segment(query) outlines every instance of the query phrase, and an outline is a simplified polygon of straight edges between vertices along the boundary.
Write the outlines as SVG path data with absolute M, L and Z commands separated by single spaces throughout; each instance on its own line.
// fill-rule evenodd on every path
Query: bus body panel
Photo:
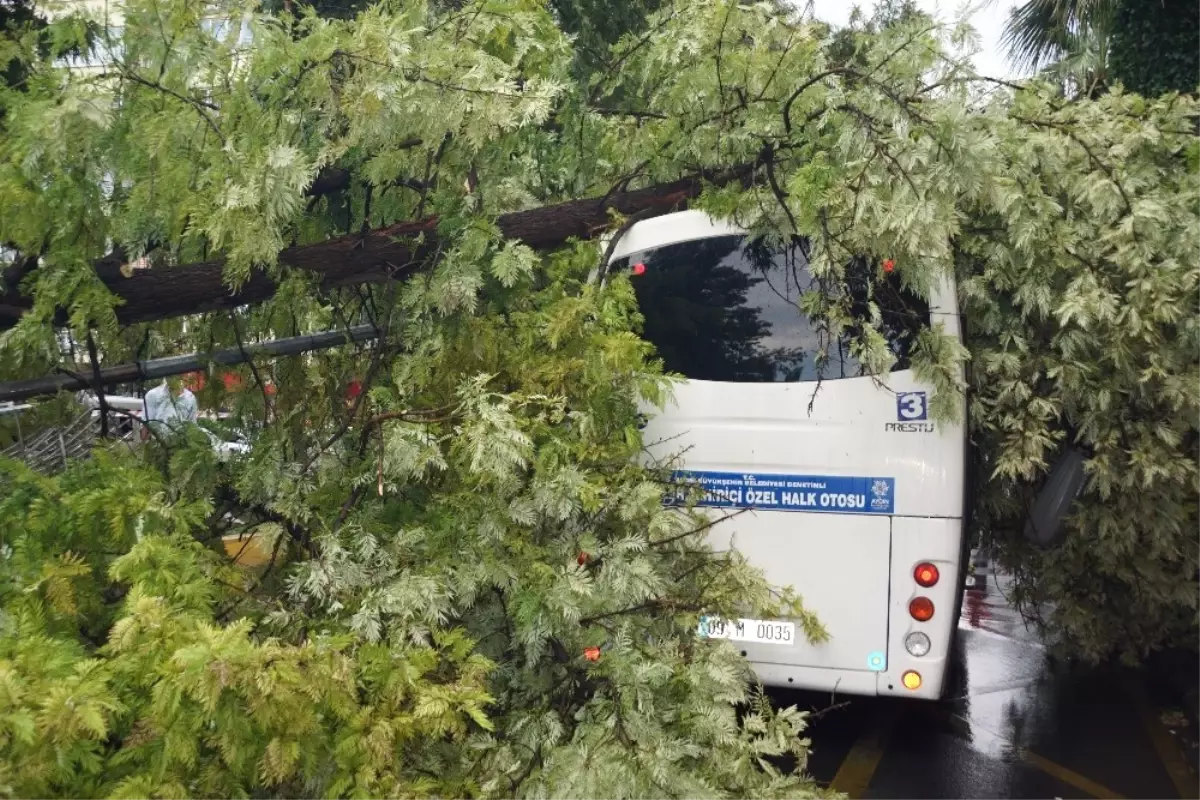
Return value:
M 721 220 L 716 220 L 699 210 L 689 210 L 654 217 L 635 223 L 620 239 L 613 251 L 610 262 L 634 253 L 671 244 L 715 236 L 744 233 L 742 229 Z M 610 237 L 606 236 L 601 239 L 602 246 L 607 246 Z
M 878 377 L 834 377 L 811 380 L 811 371 L 789 381 L 748 378 L 680 381 L 662 410 L 644 406 L 647 461 L 671 466 L 709 486 L 739 486 L 735 489 L 710 490 L 704 511 L 714 517 L 739 511 L 710 529 L 709 540 L 718 551 L 734 546 L 776 586 L 793 586 L 831 635 L 824 644 L 734 641 L 764 684 L 859 694 L 889 694 L 928 699 L 939 697 L 956 620 L 952 619 L 960 569 L 964 517 L 965 433 L 962 423 L 934 422 L 927 405 L 934 389 L 919 382 L 910 368 Z M 648 279 L 656 275 L 655 250 L 679 243 L 671 252 L 703 253 L 703 239 L 741 234 L 739 229 L 693 210 L 638 222 L 619 241 L 612 256 Z M 930 293 L 928 323 L 962 340 L 953 283 L 946 279 Z M 641 308 L 648 321 L 661 310 L 660 323 L 670 322 L 682 303 L 706 302 L 698 295 L 652 294 L 664 305 Z M 908 604 L 918 593 L 934 602 L 934 619 L 920 624 L 909 615 Z M 934 587 L 918 588 L 912 570 L 922 561 L 936 564 L 942 577 Z M 916 630 L 930 636 L 930 653 L 916 658 L 905 650 L 905 637 Z M 776 348 L 775 330 L 789 333 L 781 317 L 773 316 L 760 346 Z M 909 668 L 922 674 L 922 686 L 915 691 L 903 687 L 900 676 Z M 689 364 L 704 374 L 709 353 L 693 344 Z M 681 338 L 676 334 L 669 345 L 708 340 Z M 881 487 L 882 495 L 868 500 L 869 486 Z M 845 492 L 848 485 L 859 487 L 857 496 Z
M 764 474 L 895 478 L 895 515 L 962 518 L 963 434 L 961 425 L 932 422 L 926 412 L 920 420 L 906 420 L 899 405 L 901 398 L 915 395 L 927 403 L 931 392 L 907 370 L 890 374 L 883 389 L 870 376 L 813 383 L 729 383 L 693 380 L 677 383 L 663 410 L 644 409 L 651 418 L 643 437 L 650 455 L 664 464 L 680 452 L 685 470 Z
M 763 683 L 823 690 L 843 676 L 837 691 L 935 699 L 939 696 L 954 623 L 945 616 L 953 613 L 962 529 L 963 432 L 961 425 L 934 424 L 934 433 L 885 432 L 885 420 L 896 420 L 896 397 L 866 377 L 825 382 L 813 398 L 814 384 L 743 384 L 688 381 L 677 385 L 666 410 L 650 418 L 643 435 L 649 452 L 663 462 L 682 453 L 680 465 L 689 472 L 818 477 L 882 477 L 895 479 L 894 515 L 874 515 L 841 511 L 774 511 L 761 506 L 737 514 L 743 507 L 706 510 L 712 516 L 732 515 L 712 528 L 709 539 L 717 551 L 737 547 L 775 586 L 793 586 L 830 635 L 828 642 L 813 646 L 801 641 L 788 646 L 737 641 Z M 908 613 L 908 602 L 920 593 L 935 602 L 935 619 L 917 624 Z M 905 651 L 904 637 L 916 629 L 930 636 L 931 653 L 915 659 Z M 913 581 L 913 568 L 922 561 L 936 565 L 942 575 L 935 587 L 921 588 Z M 924 388 L 906 371 L 890 375 L 886 385 L 896 391 Z M 899 678 L 906 669 L 915 669 L 928 679 L 918 690 L 904 689 Z M 845 672 L 863 672 L 870 680 L 849 680 Z
M 751 662 L 863 671 L 870 670 L 871 656 L 885 654 L 888 648 L 888 613 L 890 569 L 889 550 L 890 522 L 887 516 L 748 511 L 714 527 L 709 541 L 718 552 L 734 547 L 762 570 L 773 586 L 794 585 L 801 594 L 806 608 L 815 613 L 829 632 L 838 632 L 837 638 L 818 644 L 809 644 L 799 628 L 790 644 L 735 642 Z M 847 588 L 853 587 L 855 601 L 846 603 Z
M 756 677 L 764 685 L 833 693 L 835 697 L 844 694 L 873 696 L 877 694 L 877 673 L 871 672 L 764 663 L 752 663 Z
M 892 518 L 890 632 L 888 646 L 888 669 L 878 675 L 878 693 L 937 700 L 941 694 L 953 638 L 958 622 L 955 608 L 961 553 L 960 542 L 964 533 L 962 519 L 936 519 L 897 516 Z M 904 646 L 904 638 L 913 631 L 923 631 L 930 639 L 931 649 L 927 655 L 919 657 L 910 656 Z M 929 598 L 934 603 L 934 617 L 927 622 L 916 622 L 908 612 L 908 603 L 919 595 Z M 942 576 L 933 587 L 918 587 L 913 578 L 913 571 L 920 562 L 934 563 Z M 909 669 L 918 671 L 925 679 L 921 687 L 915 691 L 904 688 L 900 681 L 902 674 Z

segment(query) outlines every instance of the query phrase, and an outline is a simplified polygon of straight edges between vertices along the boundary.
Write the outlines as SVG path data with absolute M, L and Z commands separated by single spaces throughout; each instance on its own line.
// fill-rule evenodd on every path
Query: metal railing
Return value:
M 0 452 L 2 456 L 21 461 L 34 470 L 46 475 L 53 475 L 65 469 L 70 460 L 89 457 L 100 432 L 100 412 L 88 409 L 66 425 L 46 428 L 28 439 L 19 436 L 18 442 Z M 109 423 L 110 439 L 136 441 L 133 427 L 128 425 L 128 419 L 111 413 Z M 128 426 L 128 430 L 120 429 Z

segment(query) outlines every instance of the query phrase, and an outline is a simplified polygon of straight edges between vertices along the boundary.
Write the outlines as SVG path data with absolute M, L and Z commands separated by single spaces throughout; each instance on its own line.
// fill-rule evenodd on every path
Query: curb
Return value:
M 975 548 L 970 551 L 967 569 L 964 578 L 964 590 L 986 590 L 988 583 L 988 577 L 991 572 L 990 558 L 984 548 Z

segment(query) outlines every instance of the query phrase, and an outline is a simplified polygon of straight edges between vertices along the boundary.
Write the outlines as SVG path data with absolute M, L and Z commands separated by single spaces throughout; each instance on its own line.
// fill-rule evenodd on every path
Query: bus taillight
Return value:
M 940 575 L 938 568 L 933 564 L 926 562 L 922 562 L 915 567 L 914 572 L 914 579 L 920 586 L 928 588 L 933 586 L 938 582 Z
M 934 604 L 928 597 L 919 596 L 912 599 L 909 604 L 909 612 L 913 619 L 919 622 L 925 622 L 931 620 L 934 614 Z

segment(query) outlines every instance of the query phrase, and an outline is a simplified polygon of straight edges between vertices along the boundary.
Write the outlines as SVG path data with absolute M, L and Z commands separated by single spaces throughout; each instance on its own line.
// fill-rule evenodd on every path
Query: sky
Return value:
M 1011 8 L 1018 4 L 1018 0 L 970 0 L 970 21 L 981 38 L 982 51 L 975 58 L 977 72 L 989 77 L 1010 78 L 1022 77 L 1021 73 L 1008 64 L 1000 42 L 1004 26 Z M 813 0 L 814 15 L 819 19 L 837 25 L 845 24 L 848 20 L 853 7 L 858 4 L 866 14 L 875 6 L 874 0 Z M 917 4 L 921 9 L 934 15 L 943 22 L 950 22 L 957 18 L 960 8 L 968 4 L 958 0 L 917 0 Z

